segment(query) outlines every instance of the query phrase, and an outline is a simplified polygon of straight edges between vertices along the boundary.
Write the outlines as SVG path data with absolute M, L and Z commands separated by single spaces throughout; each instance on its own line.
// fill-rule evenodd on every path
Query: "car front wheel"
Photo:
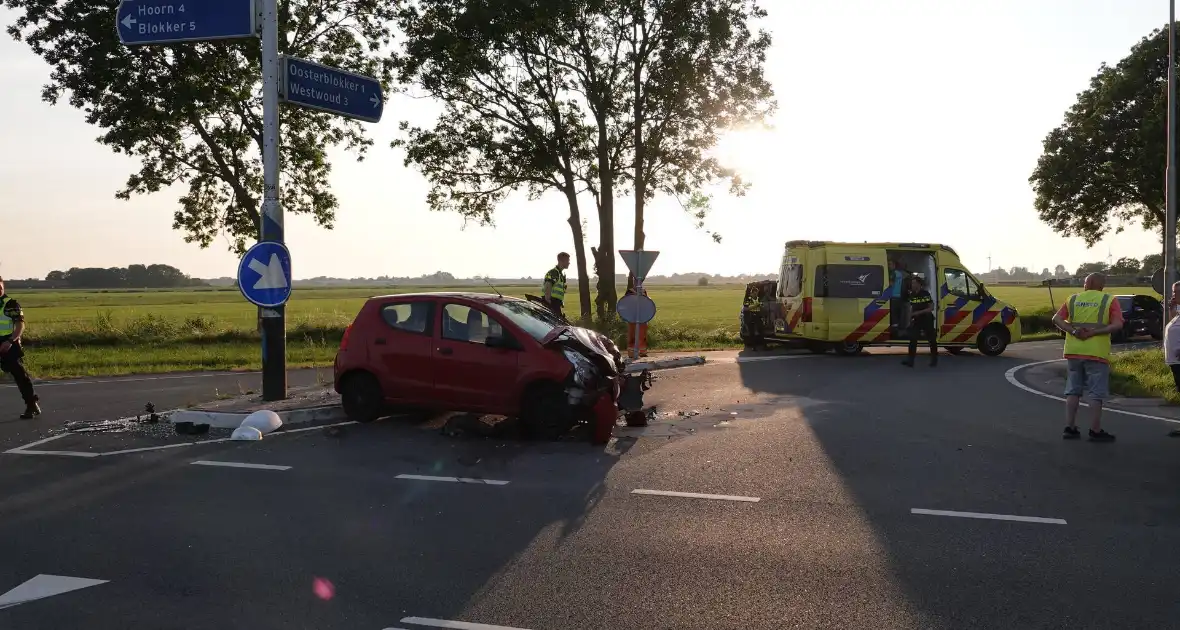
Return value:
M 342 406 L 348 419 L 362 423 L 370 422 L 380 417 L 384 404 L 384 396 L 379 382 L 375 376 L 364 371 L 347 376 L 341 386 L 341 394 Z
M 541 383 L 528 388 L 521 403 L 521 411 L 520 418 L 523 430 L 530 437 L 545 439 L 557 439 L 570 431 L 576 422 L 574 410 L 568 402 L 568 397 L 563 387 L 555 383 Z

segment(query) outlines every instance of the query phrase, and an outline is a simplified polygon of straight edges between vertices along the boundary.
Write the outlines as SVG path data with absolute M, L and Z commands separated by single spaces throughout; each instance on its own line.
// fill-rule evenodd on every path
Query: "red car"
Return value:
M 370 298 L 345 332 L 334 362 L 334 389 L 341 394 L 344 410 L 350 418 L 364 423 L 380 417 L 390 407 L 421 408 L 519 417 L 530 434 L 551 438 L 569 430 L 575 423 L 587 419 L 592 408 L 602 395 L 617 401 L 624 366 L 619 350 L 609 338 L 592 330 L 572 326 L 543 307 L 525 300 L 497 295 L 472 293 L 417 293 Z

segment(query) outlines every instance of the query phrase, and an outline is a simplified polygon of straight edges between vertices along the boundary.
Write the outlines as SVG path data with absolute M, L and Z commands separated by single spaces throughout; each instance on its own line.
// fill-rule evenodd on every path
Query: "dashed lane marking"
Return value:
M 445 482 L 475 484 L 491 485 L 500 486 L 507 485 L 509 481 L 475 478 L 456 477 L 444 476 L 434 476 L 410 474 L 400 474 L 395 477 L 400 479 L 424 481 Z M 483 626 L 486 627 L 495 627 L 493 626 Z
M 443 620 L 439 619 L 416 617 L 407 617 L 400 620 L 401 623 L 440 628 L 451 630 L 527 630 L 527 629 L 497 625 L 457 621 Z M 395 628 L 388 628 L 384 630 L 399 630 Z
M 247 463 L 241 462 L 199 460 L 190 463 L 196 465 L 219 467 L 254 469 L 269 470 L 278 470 L 283 471 L 292 469 L 290 466 L 274 465 Z
M 940 510 L 933 510 L 916 508 L 912 508 L 910 513 L 920 515 L 943 516 L 965 518 L 1025 522 L 1034 523 L 1066 525 L 1068 523 L 1064 519 L 1010 515 Z
M 708 494 L 698 493 L 655 490 L 645 489 L 634 489 L 631 494 L 665 496 L 702 499 L 711 500 L 722 500 L 742 502 L 759 502 L 760 498 L 756 497 L 729 495 Z

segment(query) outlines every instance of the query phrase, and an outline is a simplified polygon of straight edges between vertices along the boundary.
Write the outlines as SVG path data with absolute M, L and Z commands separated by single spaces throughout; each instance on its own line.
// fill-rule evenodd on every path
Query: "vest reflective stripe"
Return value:
M 15 329 L 15 324 L 14 320 L 3 312 L 5 306 L 10 298 L 0 298 L 0 337 L 3 337 L 12 335 Z
M 566 280 L 561 270 L 556 267 L 545 275 L 545 283 L 552 283 L 552 287 L 549 295 L 555 300 L 563 302 L 566 291 Z M 544 290 L 544 282 L 543 284 L 542 291 Z
M 1081 329 L 1091 329 L 1104 326 L 1109 323 L 1110 295 L 1100 291 L 1084 291 L 1070 297 L 1067 304 L 1068 320 L 1073 327 Z M 1064 354 L 1109 359 L 1111 352 L 1111 335 L 1098 335 L 1085 340 L 1067 334 L 1065 343 Z

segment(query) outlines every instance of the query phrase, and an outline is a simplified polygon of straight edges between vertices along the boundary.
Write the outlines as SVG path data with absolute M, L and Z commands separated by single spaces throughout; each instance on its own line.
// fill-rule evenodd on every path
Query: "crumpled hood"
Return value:
M 612 353 L 604 341 L 604 337 L 600 333 L 586 328 L 567 326 L 554 328 L 542 341 L 542 345 L 547 347 L 556 342 L 567 340 L 605 359 L 606 363 L 613 369 L 619 358 Z

